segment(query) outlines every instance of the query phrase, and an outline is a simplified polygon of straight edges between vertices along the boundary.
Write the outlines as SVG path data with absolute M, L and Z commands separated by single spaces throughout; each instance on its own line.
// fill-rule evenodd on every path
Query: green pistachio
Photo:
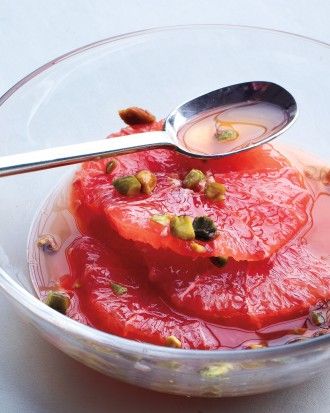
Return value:
M 166 346 L 176 348 L 181 348 L 182 346 L 181 342 L 178 338 L 173 335 L 166 337 L 166 343 L 165 341 Z
M 218 363 L 220 364 L 211 365 L 206 367 L 201 370 L 200 371 L 201 376 L 204 378 L 215 378 L 226 375 L 232 370 L 234 369 L 234 366 L 230 363 Z
M 217 201 L 223 201 L 225 198 L 226 189 L 225 185 L 222 184 L 217 182 L 210 182 L 206 185 L 205 189 L 205 193 L 206 197 L 212 200 Z
M 228 261 L 228 257 L 221 256 L 218 256 L 214 257 L 210 257 L 210 261 L 216 266 L 220 268 L 224 267 L 227 263 Z
M 44 234 L 39 237 L 39 238 L 37 242 L 38 247 L 42 249 L 44 252 L 49 253 L 53 253 L 57 252 L 60 248 L 59 244 L 53 235 L 49 234 Z
M 112 282 L 111 281 L 110 286 L 114 294 L 118 296 L 125 294 L 127 292 L 127 288 L 123 286 L 122 285 L 117 283 Z
M 325 323 L 326 321 L 324 315 L 323 316 L 322 312 L 314 311 L 313 310 L 310 314 L 312 322 L 317 326 L 319 326 Z
M 56 291 L 49 291 L 49 292 L 45 301 L 45 304 L 52 308 L 53 309 L 63 314 L 66 314 L 66 312 L 70 304 L 70 299 L 66 294 Z
M 208 217 L 204 216 L 200 216 L 202 217 L 196 217 L 193 221 L 192 225 L 195 233 L 195 238 L 198 240 L 205 241 L 209 241 L 215 238 L 217 231 L 217 229 L 212 219 Z
M 128 196 L 135 196 L 139 194 L 141 190 L 141 184 L 138 179 L 134 176 L 123 176 L 125 177 L 118 178 L 113 181 L 113 184 L 115 188 L 120 194 Z
M 192 169 L 185 177 L 183 181 L 183 187 L 191 189 L 195 188 L 201 181 L 205 179 L 205 176 L 202 171 L 201 171 L 197 169 Z
M 108 162 L 107 161 L 106 168 L 106 174 L 110 174 L 114 170 L 117 165 L 117 160 L 113 159 Z
M 170 224 L 170 228 L 172 235 L 178 238 L 185 240 L 191 240 L 195 238 L 195 234 L 192 222 L 192 218 L 188 216 L 183 215 L 181 216 L 176 216 L 172 218 Z
M 218 129 L 215 135 L 215 138 L 220 142 L 227 142 L 232 141 L 238 138 L 238 133 L 236 130 L 232 129 Z
M 164 226 L 168 225 L 170 222 L 170 217 L 168 215 L 164 214 L 165 215 L 155 214 L 157 215 L 153 215 L 150 219 L 155 222 Z
M 141 185 L 141 192 L 145 194 L 150 195 L 155 188 L 157 183 L 157 176 L 148 170 L 140 170 L 135 176 L 140 183 Z
M 191 248 L 194 252 L 201 253 L 202 253 L 206 252 L 206 248 L 202 245 L 194 241 L 193 240 L 190 244 Z

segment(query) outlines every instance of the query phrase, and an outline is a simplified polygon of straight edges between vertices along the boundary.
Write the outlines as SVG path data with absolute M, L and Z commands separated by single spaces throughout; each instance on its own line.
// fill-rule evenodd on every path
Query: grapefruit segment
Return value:
M 189 158 L 168 149 L 158 149 L 118 156 L 116 168 L 110 174 L 106 174 L 106 160 L 85 163 L 76 175 L 73 185 L 72 203 L 75 214 L 79 219 L 79 207 L 87 210 L 92 214 L 97 214 L 104 223 L 104 228 L 111 227 L 124 238 L 145 243 L 156 249 L 165 248 L 182 255 L 195 257 L 224 255 L 232 257 L 236 260 L 260 260 L 268 257 L 291 239 L 306 222 L 311 198 L 304 186 L 301 176 L 284 157 L 268 145 L 221 160 L 198 160 Z M 169 228 L 153 222 L 151 218 L 158 214 L 205 216 L 212 218 L 218 229 L 219 235 L 212 241 L 205 243 L 205 251 L 201 254 L 192 249 L 190 242 L 179 239 L 171 235 Z M 111 183 L 118 177 L 136 174 L 140 170 L 149 170 L 157 176 L 157 186 L 150 196 L 141 194 L 133 197 L 128 197 L 118 193 Z M 196 191 L 182 187 L 182 179 L 192 169 L 198 169 L 215 180 L 224 183 L 227 189 L 227 195 L 224 202 L 216 202 L 207 198 L 203 191 Z M 163 122 L 156 122 L 150 125 L 132 126 L 121 130 L 116 136 L 130 133 L 161 129 Z
M 167 337 L 174 335 L 181 342 L 182 348 L 213 349 L 221 347 L 219 341 L 210 331 L 204 322 L 188 316 L 184 316 L 176 313 L 167 306 L 159 296 L 156 290 L 149 286 L 148 280 L 145 276 L 145 267 L 141 262 L 138 267 L 134 261 L 121 258 L 96 240 L 87 236 L 83 236 L 75 240 L 66 252 L 71 272 L 72 284 L 79 282 L 79 287 L 76 291 L 81 311 L 95 328 L 127 338 L 156 344 L 165 345 Z M 113 288 L 113 284 L 125 288 L 120 294 Z
M 317 304 L 318 301 L 326 300 L 330 299 L 330 262 L 324 258 L 314 256 L 303 243 L 303 241 L 297 240 L 290 245 L 284 247 L 276 254 L 272 258 L 261 263 L 249 263 L 246 275 L 246 301 L 251 321 L 254 325 L 262 326 L 308 314 L 310 308 Z
M 279 322 L 296 318 L 305 314 L 320 300 L 326 300 L 330 298 L 330 265 L 325 259 L 314 257 L 302 243 L 296 240 L 292 245 L 283 247 L 271 258 L 258 262 L 254 262 L 229 260 L 226 266 L 222 268 L 216 268 L 209 260 L 201 259 L 191 262 L 190 259 L 166 252 L 156 255 L 149 251 L 144 257 L 149 266 L 149 278 L 162 292 L 178 310 L 215 323 L 234 326 L 249 329 L 258 329 Z

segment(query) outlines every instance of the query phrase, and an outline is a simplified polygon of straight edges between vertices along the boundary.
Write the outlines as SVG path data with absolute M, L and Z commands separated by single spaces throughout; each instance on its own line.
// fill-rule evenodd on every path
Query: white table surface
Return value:
M 0 0 L 0 95 L 21 78 L 37 67 L 57 56 L 92 41 L 122 33 L 154 26 L 193 23 L 225 23 L 261 26 L 294 32 L 322 40 L 330 43 L 330 2 L 326 0 L 206 0 L 202 1 L 190 0 L 122 0 Z M 190 399 L 182 397 L 164 395 L 130 386 L 104 376 L 78 363 L 51 346 L 38 335 L 30 325 L 24 323 L 1 294 L 0 299 L 0 413 L 115 412 L 155 412 L 159 413 L 178 411 L 182 413 L 241 412 L 330 413 L 330 372 L 297 387 L 262 395 L 232 399 Z

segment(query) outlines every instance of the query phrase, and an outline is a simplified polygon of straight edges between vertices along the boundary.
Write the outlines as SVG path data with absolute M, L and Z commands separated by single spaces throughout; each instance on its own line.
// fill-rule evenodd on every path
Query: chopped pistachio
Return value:
M 138 179 L 134 176 L 130 175 L 115 179 L 113 182 L 113 184 L 115 188 L 120 194 L 130 196 L 134 196 L 139 194 L 141 190 L 141 184 Z
M 260 349 L 265 348 L 268 346 L 264 343 L 253 343 L 251 344 L 247 346 L 246 345 L 246 349 Z
M 194 241 L 193 240 L 190 244 L 192 250 L 198 253 L 204 253 L 206 250 L 206 248 L 202 245 Z
M 125 294 L 127 292 L 127 288 L 123 286 L 122 285 L 117 283 L 112 282 L 111 281 L 110 286 L 115 295 L 119 296 Z
M 238 132 L 234 129 L 223 129 L 219 128 L 216 132 L 215 137 L 219 142 L 227 142 L 232 141 L 238 138 Z
M 176 348 L 181 348 L 182 346 L 181 342 L 178 338 L 173 335 L 166 337 L 166 346 Z
M 319 326 L 325 323 L 326 321 L 324 315 L 323 316 L 322 312 L 314 311 L 312 311 L 310 315 L 311 317 L 312 322 L 317 326 Z
M 227 263 L 228 261 L 228 257 L 220 256 L 216 256 L 214 257 L 210 257 L 210 261 L 216 266 L 220 268 L 224 267 Z
M 144 109 L 137 107 L 128 107 L 130 108 L 123 109 L 118 111 L 119 115 L 124 122 L 129 125 L 146 124 L 150 124 L 156 121 L 156 120 L 155 116 L 148 111 Z
M 170 222 L 170 218 L 169 216 L 165 214 L 161 215 L 159 214 L 155 214 L 157 215 L 154 215 L 150 218 L 151 220 L 164 226 L 168 225 Z
M 223 201 L 225 198 L 226 189 L 225 185 L 222 184 L 218 182 L 210 182 L 206 185 L 205 189 L 205 193 L 206 197 L 212 200 L 217 201 Z
M 66 314 L 66 312 L 70 304 L 70 298 L 65 294 L 61 292 L 57 291 L 49 291 L 49 292 L 44 303 L 53 309 L 63 314 Z
M 106 174 L 110 174 L 114 170 L 117 165 L 117 160 L 113 159 L 108 162 L 107 161 L 106 168 Z
M 200 371 L 201 376 L 205 378 L 214 378 L 225 375 L 230 371 L 233 370 L 234 366 L 230 363 L 218 363 L 220 364 L 211 365 L 206 367 L 201 370 Z
M 157 179 L 155 174 L 154 174 L 148 170 L 140 170 L 135 176 L 140 183 L 141 185 L 141 189 L 142 193 L 149 195 L 150 195 L 155 188 L 157 183 Z
M 195 238 L 199 240 L 206 241 L 208 241 L 214 239 L 216 235 L 217 229 L 212 219 L 208 217 L 204 216 L 200 216 L 202 217 L 196 217 L 193 221 L 192 225 L 195 233 Z
M 185 177 L 183 181 L 183 187 L 191 189 L 195 188 L 204 178 L 205 180 L 205 176 L 202 171 L 201 171 L 197 169 L 192 169 Z
M 172 235 L 178 238 L 185 240 L 191 240 L 195 238 L 195 234 L 192 221 L 192 218 L 188 216 L 183 215 L 181 216 L 176 216 L 172 218 L 170 224 L 170 228 Z
M 51 253 L 57 252 L 60 248 L 60 246 L 59 244 L 53 235 L 49 234 L 44 234 L 40 236 L 37 242 L 38 247 L 42 248 L 44 252 Z

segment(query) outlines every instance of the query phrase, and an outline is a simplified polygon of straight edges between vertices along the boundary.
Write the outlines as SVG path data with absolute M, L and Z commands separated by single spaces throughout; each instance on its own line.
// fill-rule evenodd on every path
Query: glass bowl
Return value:
M 219 25 L 198 25 L 153 29 L 114 37 L 86 46 L 55 59 L 29 75 L 9 90 L 0 100 L 1 155 L 101 138 L 123 126 L 116 113 L 119 108 L 136 105 L 148 108 L 160 118 L 181 102 L 223 86 L 251 80 L 266 80 L 280 84 L 294 95 L 301 113 L 294 126 L 279 139 L 328 160 L 330 155 L 328 110 L 330 91 L 329 69 L 330 65 L 329 45 L 296 35 L 266 29 Z M 136 385 L 164 392 L 193 396 L 215 397 L 254 394 L 281 388 L 304 381 L 329 366 L 330 354 L 330 336 L 324 336 L 303 342 L 260 350 L 204 351 L 173 349 L 132 341 L 101 332 L 72 320 L 52 310 L 37 299 L 29 276 L 26 254 L 26 245 L 30 226 L 38 206 L 58 181 L 71 167 L 67 167 L 0 179 L 1 200 L 0 207 L 1 222 L 0 237 L 0 288 L 25 318 L 50 342 L 77 360 L 108 375 Z

